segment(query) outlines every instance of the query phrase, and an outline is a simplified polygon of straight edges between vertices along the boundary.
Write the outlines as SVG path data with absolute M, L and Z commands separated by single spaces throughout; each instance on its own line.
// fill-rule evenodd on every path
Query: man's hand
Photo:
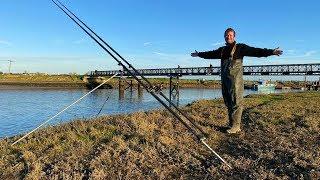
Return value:
M 273 54 L 279 56 L 283 54 L 283 51 L 278 48 L 280 47 L 277 48 L 273 50 Z
M 191 56 L 194 57 L 198 57 L 198 53 L 195 49 L 195 52 L 191 53 Z

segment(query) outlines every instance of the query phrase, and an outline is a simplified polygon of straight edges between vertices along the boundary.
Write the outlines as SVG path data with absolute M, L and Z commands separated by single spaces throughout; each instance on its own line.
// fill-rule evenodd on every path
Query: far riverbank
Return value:
M 0 86 L 18 86 L 22 87 L 47 88 L 84 88 L 93 87 L 88 83 L 84 82 L 84 75 L 68 74 L 70 75 L 50 75 L 39 73 L 33 74 L 0 74 Z M 221 89 L 221 82 L 218 80 L 192 79 L 179 79 L 179 87 L 184 88 L 204 88 Z M 305 86 L 305 82 L 301 81 L 288 81 L 282 82 L 276 81 L 272 81 L 272 83 L 275 83 L 278 90 L 284 87 L 289 88 L 296 89 L 300 89 Z M 153 84 L 157 86 L 161 86 L 164 88 L 169 88 L 169 78 L 149 78 L 149 81 Z M 111 88 L 118 88 L 118 78 L 115 78 L 107 83 L 106 87 Z M 244 85 L 246 89 L 251 89 L 253 85 L 257 81 L 244 81 Z M 126 78 L 126 82 L 130 82 L 133 78 Z M 133 85 L 137 84 L 136 80 L 132 81 Z M 175 80 L 174 84 L 175 86 L 176 82 Z

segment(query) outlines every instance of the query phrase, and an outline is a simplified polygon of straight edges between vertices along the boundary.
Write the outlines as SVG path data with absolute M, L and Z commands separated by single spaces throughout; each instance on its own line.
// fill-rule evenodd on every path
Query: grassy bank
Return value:
M 78 88 L 82 88 L 86 87 L 86 85 L 82 80 L 82 76 L 73 74 L 69 75 L 49 75 L 38 73 L 34 73 L 36 74 L 0 74 L 0 85 L 9 85 L 20 86 L 41 87 L 57 87 Z
M 320 179 L 320 118 L 320 108 L 318 104 L 320 100 L 320 93 L 314 92 L 295 93 L 268 95 L 250 95 L 245 98 L 245 107 L 243 117 L 243 132 L 237 135 L 229 135 L 223 132 L 223 128 L 227 123 L 227 112 L 221 100 L 204 100 L 193 103 L 184 108 L 197 122 L 208 135 L 208 143 L 234 167 L 229 169 L 215 158 L 209 151 L 195 141 L 192 135 L 166 111 L 160 110 L 134 113 L 129 115 L 106 116 L 88 121 L 76 121 L 63 125 L 42 129 L 13 147 L 9 145 L 19 137 L 0 140 L 0 179 L 26 178 L 30 179 L 67 178 L 122 179 L 140 179 L 144 178 L 153 179 L 171 179 L 175 178 L 196 179 L 215 179 L 219 178 L 230 179 L 287 179 L 291 178 Z

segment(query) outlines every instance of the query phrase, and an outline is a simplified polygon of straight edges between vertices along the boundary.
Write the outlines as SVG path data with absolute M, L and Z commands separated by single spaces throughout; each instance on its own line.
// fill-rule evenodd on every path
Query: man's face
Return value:
M 226 43 L 230 44 L 234 42 L 235 40 L 235 36 L 233 31 L 228 31 L 225 35 L 225 39 Z

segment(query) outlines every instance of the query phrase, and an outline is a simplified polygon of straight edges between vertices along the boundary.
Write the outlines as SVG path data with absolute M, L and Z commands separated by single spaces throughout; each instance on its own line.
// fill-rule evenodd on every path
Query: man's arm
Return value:
M 265 49 L 259 48 L 251 47 L 247 45 L 243 44 L 241 48 L 241 52 L 242 56 L 259 57 L 265 57 L 273 55 L 278 55 L 278 56 L 282 54 L 282 50 L 278 49 L 280 48 L 273 49 L 269 49 L 263 48 Z
M 220 49 L 210 51 L 202 52 L 198 52 L 196 50 L 193 54 L 192 52 L 191 55 L 193 57 L 198 57 L 206 59 L 220 59 L 221 57 L 221 52 L 222 48 L 218 48 Z

